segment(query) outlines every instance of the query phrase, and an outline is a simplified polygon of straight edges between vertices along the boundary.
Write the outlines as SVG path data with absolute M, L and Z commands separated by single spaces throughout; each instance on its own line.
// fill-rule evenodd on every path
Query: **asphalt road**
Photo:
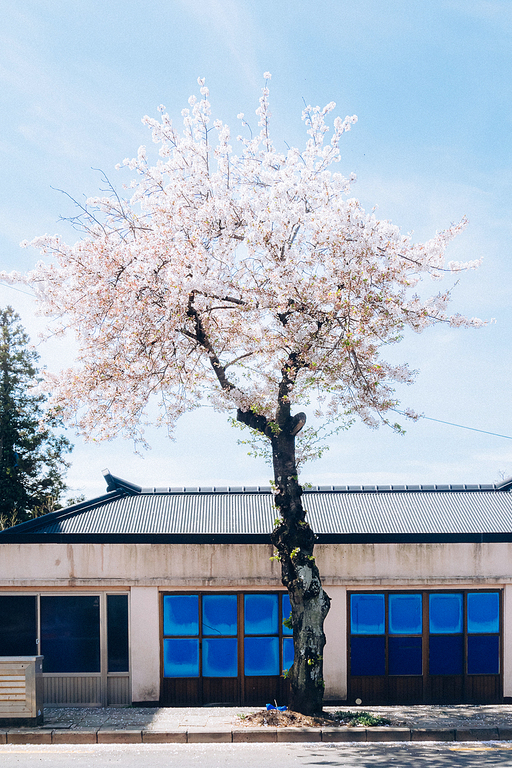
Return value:
M 232 768 L 296 768 L 300 766 L 341 766 L 345 768 L 383 768 L 388 765 L 397 768 L 478 768 L 493 766 L 512 768 L 512 742 L 495 743 L 423 744 L 358 744 L 257 744 L 123 745 L 55 745 L 0 746 L 0 764 L 2 768 L 34 768 L 38 766 L 49 766 L 57 768 L 112 768 L 120 764 L 125 768 Z

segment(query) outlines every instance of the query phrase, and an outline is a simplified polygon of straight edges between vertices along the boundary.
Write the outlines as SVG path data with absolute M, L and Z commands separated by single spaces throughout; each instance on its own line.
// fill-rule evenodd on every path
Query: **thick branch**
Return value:
M 267 437 L 271 438 L 272 433 L 270 427 L 269 421 L 266 417 L 251 410 L 245 411 L 241 409 L 237 409 L 237 421 L 246 425 Z

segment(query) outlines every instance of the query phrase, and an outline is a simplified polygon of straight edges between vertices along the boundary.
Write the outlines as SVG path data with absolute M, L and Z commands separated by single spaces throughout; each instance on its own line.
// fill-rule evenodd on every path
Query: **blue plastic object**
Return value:
M 276 710 L 282 712 L 287 710 L 287 706 L 276 706 L 268 703 L 266 706 L 267 711 L 274 710 Z

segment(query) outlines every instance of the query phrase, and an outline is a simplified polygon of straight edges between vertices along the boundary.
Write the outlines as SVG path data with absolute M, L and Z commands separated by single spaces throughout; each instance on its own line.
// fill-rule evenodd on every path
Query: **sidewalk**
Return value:
M 512 740 L 512 705 L 477 705 L 430 706 L 368 707 L 373 714 L 388 718 L 391 722 L 390 726 L 369 728 L 357 727 L 282 728 L 270 727 L 246 727 L 238 716 L 258 711 L 257 707 L 147 708 L 136 707 L 118 708 L 44 708 L 44 725 L 30 728 L 0 727 L 0 744 L 154 743 L 275 742 L 321 741 L 325 742 L 426 741 L 479 741 Z M 347 710 L 358 711 L 365 707 L 324 707 L 329 711 Z

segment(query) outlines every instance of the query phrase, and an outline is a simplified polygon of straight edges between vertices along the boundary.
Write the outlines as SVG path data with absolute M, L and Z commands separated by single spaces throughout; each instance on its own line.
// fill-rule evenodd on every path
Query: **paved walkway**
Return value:
M 455 705 L 451 706 L 417 706 L 369 707 L 371 713 L 389 718 L 391 726 L 373 728 L 345 727 L 298 728 L 246 727 L 238 716 L 255 712 L 257 708 L 238 707 L 158 708 L 131 707 L 121 708 L 44 708 L 44 725 L 37 727 L 17 728 L 0 726 L 0 743 L 97 743 L 186 742 L 297 741 L 476 741 L 512 740 L 512 705 Z M 345 710 L 349 707 L 326 707 L 330 711 Z M 352 707 L 352 711 L 365 708 Z

